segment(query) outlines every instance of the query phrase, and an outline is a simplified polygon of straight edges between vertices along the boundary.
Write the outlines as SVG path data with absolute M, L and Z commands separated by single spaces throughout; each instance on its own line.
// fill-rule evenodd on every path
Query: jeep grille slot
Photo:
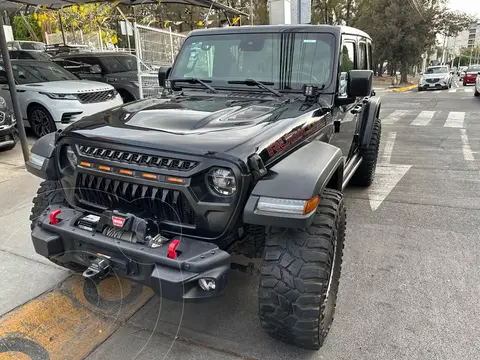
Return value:
M 120 151 L 96 147 L 86 146 L 83 145 L 78 147 L 80 154 L 95 158 L 104 159 L 126 163 L 167 169 L 181 171 L 187 171 L 192 169 L 200 163 L 194 161 L 170 158 L 164 157 L 152 156 L 144 154 Z
M 196 214 L 184 194 L 180 191 L 136 184 L 124 181 L 120 181 L 84 173 L 79 173 L 77 179 L 75 193 L 79 201 L 88 205 L 97 206 L 103 209 L 119 210 L 132 213 L 139 216 L 152 219 L 159 221 L 191 226 L 196 226 L 197 220 Z

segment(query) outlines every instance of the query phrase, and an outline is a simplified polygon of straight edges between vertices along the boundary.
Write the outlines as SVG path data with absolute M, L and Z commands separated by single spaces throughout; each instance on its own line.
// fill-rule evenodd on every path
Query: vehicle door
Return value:
M 356 130 L 357 122 L 357 112 L 361 110 L 362 98 L 355 98 L 345 103 L 348 98 L 347 93 L 347 87 L 348 71 L 359 69 L 368 69 L 367 53 L 366 42 L 362 41 L 359 42 L 355 37 L 348 37 L 344 35 L 342 39 L 341 59 L 339 79 L 339 84 L 337 94 L 337 99 L 333 114 L 334 121 L 338 121 L 339 127 L 338 132 L 334 134 L 330 140 L 331 144 L 340 148 L 346 163 L 350 152 Z

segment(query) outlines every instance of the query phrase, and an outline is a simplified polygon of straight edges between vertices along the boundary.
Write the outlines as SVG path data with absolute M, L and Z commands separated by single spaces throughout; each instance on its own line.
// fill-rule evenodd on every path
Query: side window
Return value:
M 340 95 L 345 95 L 347 90 L 347 76 L 349 71 L 357 69 L 356 58 L 356 48 L 354 42 L 344 42 L 342 48 L 340 69 L 340 73 L 339 92 Z
M 367 47 L 365 42 L 360 42 L 359 45 L 359 67 L 357 67 L 361 70 L 368 70 L 367 48 Z
M 368 56 L 369 69 L 376 71 L 374 69 L 373 59 L 372 46 L 371 42 L 368 42 L 367 48 Z
M 94 58 L 90 58 L 78 57 L 80 58 L 73 57 L 69 57 L 64 60 L 64 65 L 63 67 L 67 70 L 75 74 L 90 74 L 89 70 L 91 66 L 97 64 L 99 65 L 99 62 Z
M 341 66 L 341 72 L 344 73 L 348 72 L 348 71 L 356 69 L 355 58 L 356 60 L 355 43 L 351 42 L 345 42 L 343 45 L 342 49 Z

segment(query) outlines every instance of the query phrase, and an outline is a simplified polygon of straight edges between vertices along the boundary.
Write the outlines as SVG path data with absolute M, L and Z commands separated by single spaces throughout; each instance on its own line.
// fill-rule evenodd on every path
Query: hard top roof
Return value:
M 83 57 L 88 56 L 88 57 L 111 56 L 135 56 L 132 54 L 127 52 L 117 51 L 97 51 L 93 52 L 83 51 L 85 52 L 82 51 L 78 52 L 66 52 L 60 53 L 55 55 L 54 58 L 59 57 L 79 57 L 79 56 Z
M 215 28 L 203 29 L 197 29 L 190 32 L 191 35 L 217 34 L 246 33 L 271 32 L 324 32 L 336 34 L 336 35 L 345 34 L 355 35 L 365 37 L 371 40 L 371 37 L 366 33 L 356 28 L 345 26 L 330 25 L 290 24 L 283 24 L 281 25 L 252 25 Z

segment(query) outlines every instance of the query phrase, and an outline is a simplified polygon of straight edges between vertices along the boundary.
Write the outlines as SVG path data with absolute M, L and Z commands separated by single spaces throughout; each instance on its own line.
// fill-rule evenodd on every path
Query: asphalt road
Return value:
M 334 359 L 338 360 L 433 359 L 478 360 L 480 328 L 480 270 L 479 234 L 480 230 L 480 98 L 474 98 L 472 86 L 465 89 L 460 85 L 449 90 L 439 91 L 396 93 L 377 93 L 383 100 L 381 116 L 383 124 L 380 157 L 376 181 L 370 189 L 348 188 L 346 192 L 347 212 L 347 236 L 343 269 L 336 315 L 332 329 L 323 348 L 317 352 L 303 350 L 277 342 L 264 334 L 257 319 L 257 278 L 238 273 L 232 274 L 227 295 L 202 304 L 180 304 L 153 297 L 142 306 L 130 308 L 114 327 L 99 323 L 108 333 L 97 348 L 88 353 L 87 359 L 262 359 Z M 9 241 L 0 242 L 0 261 L 11 262 L 11 269 L 19 268 L 18 254 L 37 266 L 35 281 L 28 281 L 27 265 L 23 266 L 21 274 L 13 277 L 7 267 L 2 276 L 10 276 L 11 294 L 8 299 L 4 296 L 4 313 L 26 297 L 42 293 L 42 278 L 55 276 L 59 282 L 64 274 L 46 264 L 28 248 L 28 207 L 37 183 L 34 178 L 4 172 L 6 186 L 0 187 L 1 205 L 7 210 L 14 193 L 23 203 L 15 205 L 15 212 L 4 212 L 0 230 L 10 234 Z M 20 300 L 21 287 L 14 285 L 15 280 L 28 289 Z M 24 248 L 24 252 L 17 250 L 17 244 Z M 0 337 L 3 324 L 0 317 Z M 19 160 L 8 160 L 11 165 Z

